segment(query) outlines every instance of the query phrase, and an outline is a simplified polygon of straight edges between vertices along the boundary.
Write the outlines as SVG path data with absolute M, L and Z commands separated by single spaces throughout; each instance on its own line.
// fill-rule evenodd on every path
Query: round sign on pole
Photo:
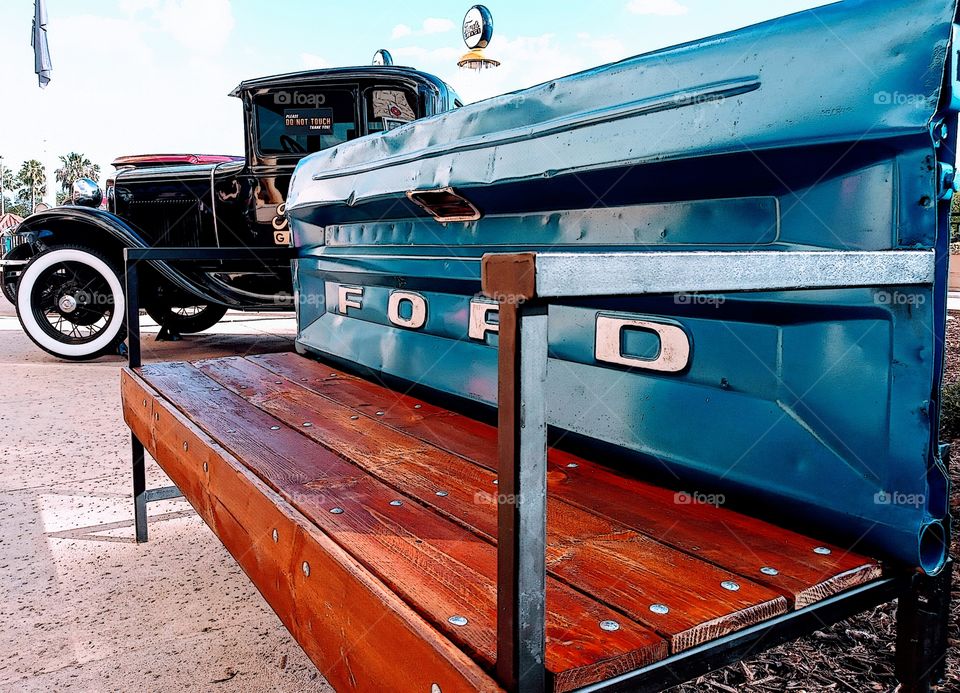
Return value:
M 379 49 L 373 56 L 372 64 L 376 66 L 389 66 L 394 64 L 394 62 L 391 53 L 385 49 Z
M 493 22 L 491 12 L 483 5 L 474 5 L 467 12 L 463 20 L 462 33 L 463 39 L 467 47 L 472 50 L 486 48 L 491 40 L 493 31 Z

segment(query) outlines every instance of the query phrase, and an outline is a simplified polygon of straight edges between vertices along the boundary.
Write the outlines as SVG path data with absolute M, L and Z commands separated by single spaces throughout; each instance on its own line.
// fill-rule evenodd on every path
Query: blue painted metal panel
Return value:
M 934 572 L 945 558 L 947 487 L 937 447 L 938 396 L 943 357 L 949 204 L 938 187 L 938 163 L 953 163 L 956 138 L 954 0 L 849 0 L 723 35 L 645 55 L 486 101 L 308 157 L 297 168 L 286 208 L 300 253 L 295 280 L 299 293 L 299 350 L 342 360 L 474 402 L 496 404 L 496 325 L 470 335 L 471 303 L 480 303 L 480 258 L 485 252 L 563 248 L 567 250 L 763 250 L 936 248 L 938 271 L 935 287 L 853 289 L 565 302 L 550 307 L 549 417 L 554 426 L 623 449 L 639 474 L 660 473 L 685 490 L 724 490 L 733 501 L 804 530 Z M 669 375 L 598 361 L 595 349 L 597 315 L 672 321 L 683 328 L 693 344 L 689 368 Z M 483 212 L 479 221 L 439 224 L 406 199 L 406 191 L 452 186 Z M 425 323 L 413 329 L 388 317 L 388 296 L 398 290 L 417 293 L 427 304 Z M 648 332 L 627 331 L 620 346 L 626 355 L 649 356 L 659 347 Z M 340 309 L 340 287 L 356 287 L 359 306 Z

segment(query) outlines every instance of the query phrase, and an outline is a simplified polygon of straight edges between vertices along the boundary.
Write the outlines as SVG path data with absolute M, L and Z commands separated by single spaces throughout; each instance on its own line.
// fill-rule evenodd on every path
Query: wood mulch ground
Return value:
M 759 654 L 737 664 L 673 689 L 673 693 L 743 693 L 843 691 L 854 693 L 896 691 L 897 685 L 894 675 L 896 604 L 888 604 L 789 644 Z M 947 679 L 938 690 L 944 693 L 960 693 L 960 569 L 954 571 Z M 948 321 L 945 384 L 960 381 L 960 316 Z M 951 504 L 953 517 L 960 517 L 960 440 L 954 440 Z M 955 531 L 952 556 L 960 556 L 960 545 Z

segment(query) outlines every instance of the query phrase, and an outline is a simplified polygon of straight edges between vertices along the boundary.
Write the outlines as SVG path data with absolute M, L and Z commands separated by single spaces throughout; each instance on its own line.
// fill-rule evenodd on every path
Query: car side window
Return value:
M 396 128 L 419 117 L 418 95 L 415 91 L 399 87 L 375 87 L 365 90 L 365 110 L 367 122 L 367 133 L 375 133 Z

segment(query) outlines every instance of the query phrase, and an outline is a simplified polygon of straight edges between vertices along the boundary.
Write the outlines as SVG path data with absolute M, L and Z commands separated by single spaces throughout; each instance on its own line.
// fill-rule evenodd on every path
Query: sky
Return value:
M 39 158 L 48 168 L 48 202 L 54 194 L 53 172 L 61 154 L 78 150 L 100 165 L 104 179 L 112 170 L 109 163 L 118 155 L 161 152 L 243 154 L 243 126 L 240 102 L 226 94 L 243 79 L 309 68 L 369 64 L 376 49 L 389 49 L 397 62 L 439 75 L 470 102 L 676 43 L 707 36 L 826 3 L 822 0 L 599 0 L 588 2 L 533 0 L 486 0 L 496 27 L 487 54 L 501 61 L 502 67 L 478 73 L 457 68 L 456 59 L 466 51 L 459 32 L 463 16 L 472 3 L 433 0 L 339 2 L 313 0 L 47 0 L 49 44 L 53 63 L 52 81 L 46 89 L 38 88 L 30 42 L 33 0 L 7 0 L 0 5 L 0 61 L 3 89 L 0 96 L 0 157 L 15 173 L 24 159 Z

